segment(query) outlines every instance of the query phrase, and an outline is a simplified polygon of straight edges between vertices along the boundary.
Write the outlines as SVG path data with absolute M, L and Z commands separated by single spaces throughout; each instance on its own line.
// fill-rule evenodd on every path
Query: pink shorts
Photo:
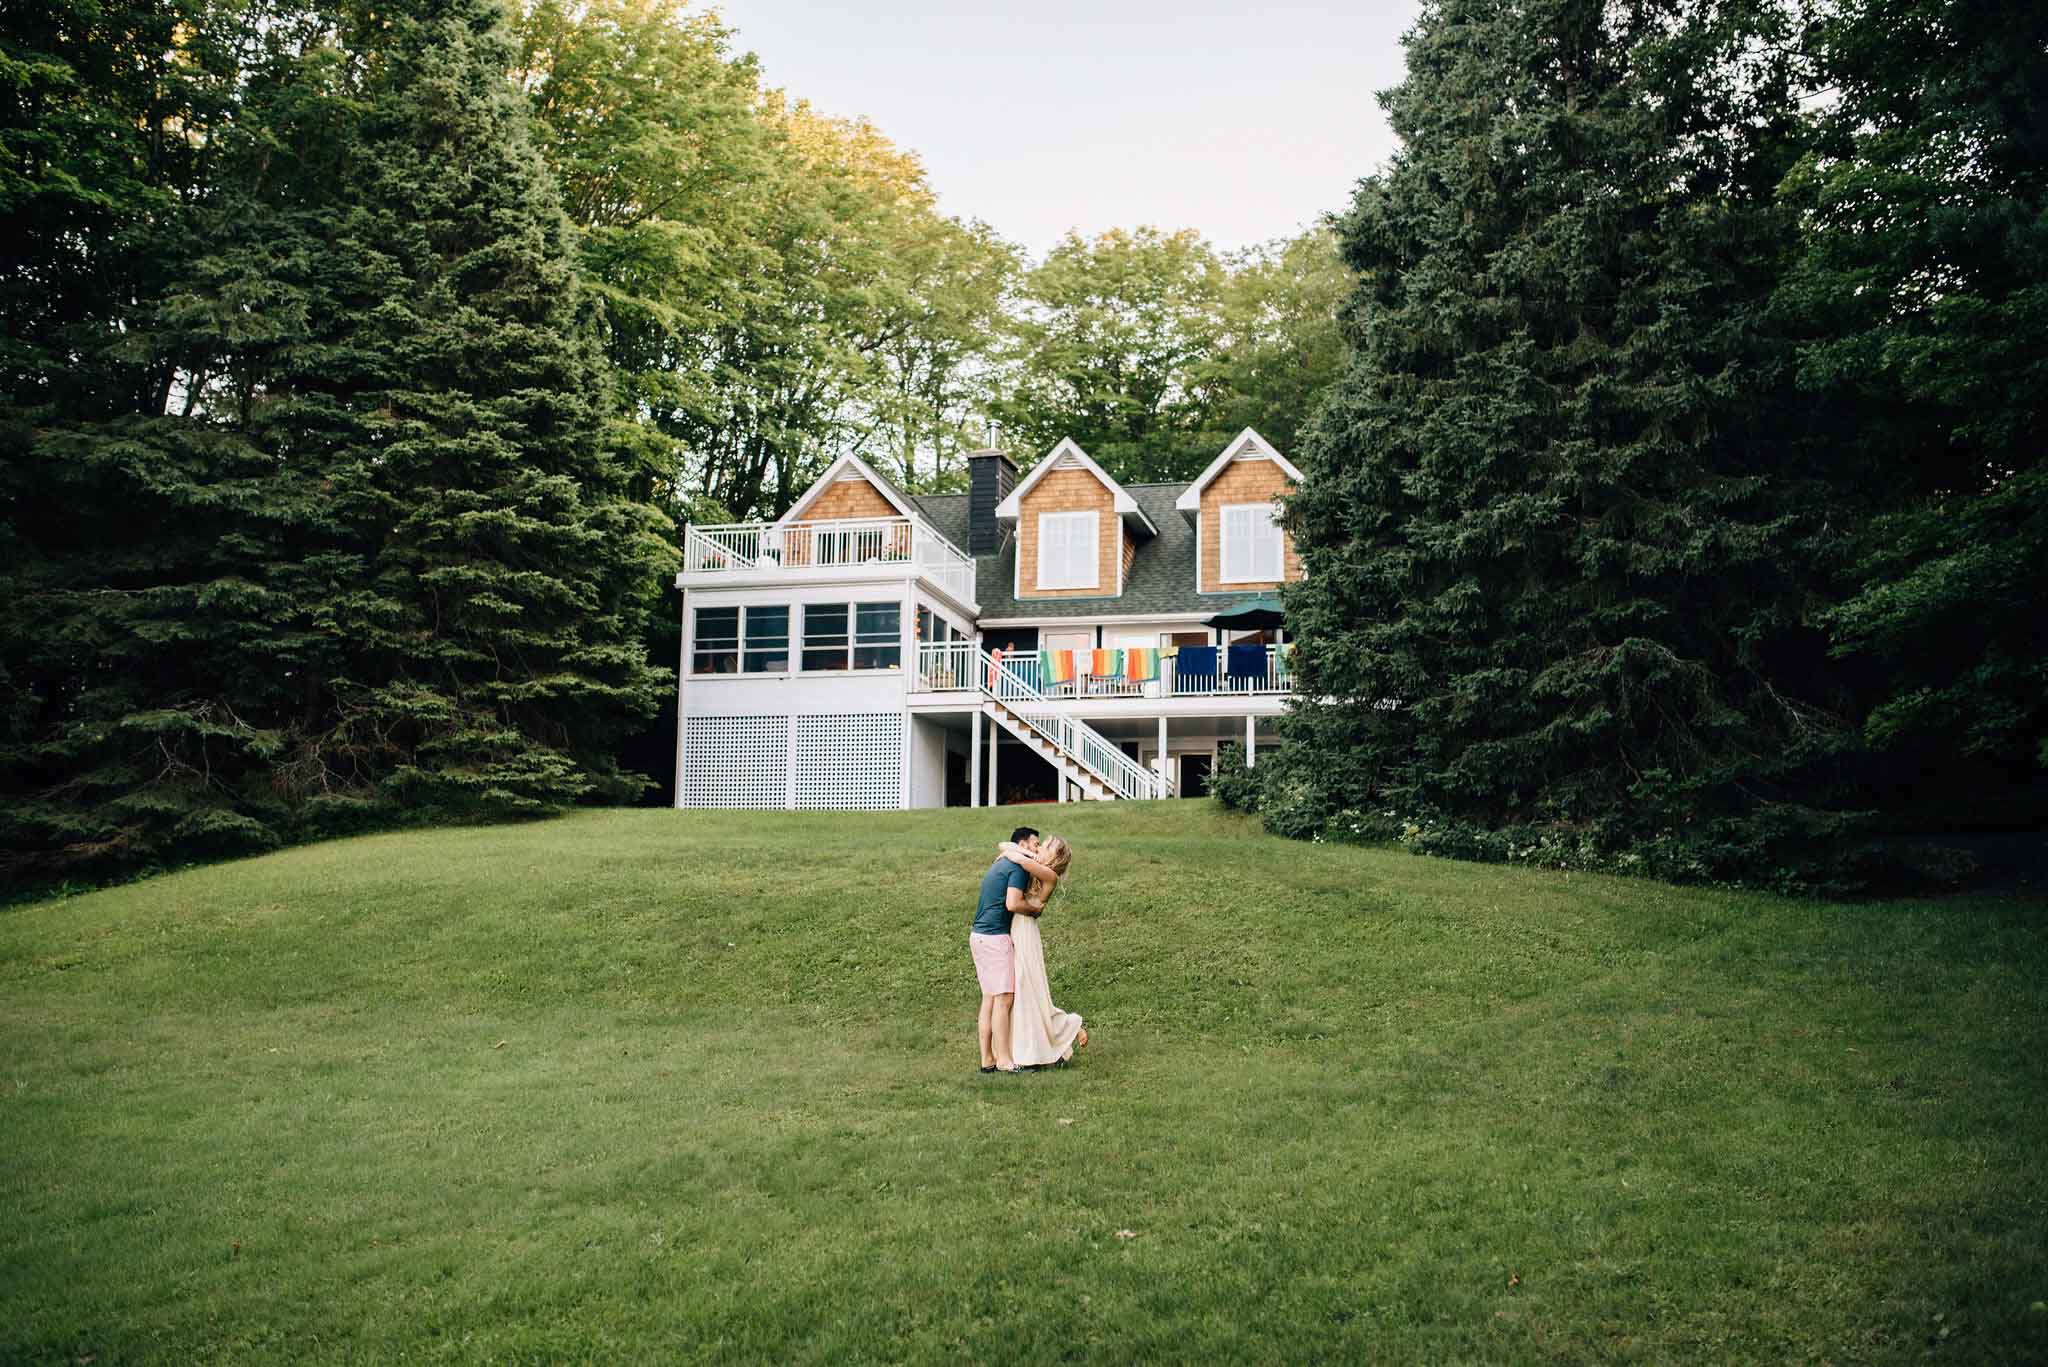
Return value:
M 1014 993 L 1016 989 L 1014 954 L 1014 941 L 1010 935 L 989 935 L 970 932 L 969 942 L 981 991 L 986 996 Z

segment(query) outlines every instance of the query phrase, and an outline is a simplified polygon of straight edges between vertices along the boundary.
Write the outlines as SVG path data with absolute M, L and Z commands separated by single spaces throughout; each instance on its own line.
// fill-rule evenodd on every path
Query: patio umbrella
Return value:
M 1284 611 L 1279 599 L 1271 597 L 1260 597 L 1234 608 L 1220 612 L 1206 620 L 1204 625 L 1215 628 L 1252 630 L 1284 627 Z

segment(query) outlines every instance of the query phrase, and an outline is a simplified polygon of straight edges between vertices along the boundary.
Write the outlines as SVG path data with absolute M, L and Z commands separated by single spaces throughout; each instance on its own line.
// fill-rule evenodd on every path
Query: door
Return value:
M 1179 796 L 1186 798 L 1206 797 L 1209 793 L 1209 780 L 1213 762 L 1213 755 L 1208 753 L 1190 753 L 1179 756 L 1180 775 Z
M 1041 649 L 1048 652 L 1069 651 L 1074 653 L 1073 663 L 1074 673 L 1069 680 L 1040 679 L 1038 686 L 1048 695 L 1071 696 L 1077 693 L 1088 666 L 1088 652 L 1093 649 L 1094 635 L 1092 631 L 1046 631 L 1041 633 Z

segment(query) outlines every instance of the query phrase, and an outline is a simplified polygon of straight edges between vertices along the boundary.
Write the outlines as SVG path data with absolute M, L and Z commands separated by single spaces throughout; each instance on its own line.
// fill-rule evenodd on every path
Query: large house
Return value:
M 1000 450 L 970 453 L 968 494 L 908 496 L 855 456 L 841 457 L 777 522 L 688 527 L 685 538 L 676 802 L 678 807 L 895 808 L 1203 794 L 1220 743 L 1268 746 L 1289 689 L 1285 637 L 1276 625 L 1231 629 L 1210 620 L 1245 608 L 1301 575 L 1290 537 L 1275 522 L 1275 497 L 1294 489 L 1300 472 L 1248 428 L 1193 483 L 1121 485 L 1069 439 L 1023 476 Z

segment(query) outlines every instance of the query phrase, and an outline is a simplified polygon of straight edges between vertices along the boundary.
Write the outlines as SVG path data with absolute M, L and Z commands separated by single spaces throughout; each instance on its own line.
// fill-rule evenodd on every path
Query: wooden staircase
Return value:
M 1024 721 L 1003 702 L 992 698 L 985 698 L 981 710 L 1022 743 L 1045 759 L 1063 779 L 1076 785 L 1085 800 L 1113 801 L 1119 796 L 1109 784 Z
M 1028 681 L 986 652 L 970 645 L 974 658 L 970 665 L 982 696 L 981 711 L 1051 764 L 1064 781 L 1071 782 L 1086 800 L 1146 799 L 1163 796 L 1159 777 L 1130 758 L 1119 747 L 1084 722 L 1065 715 Z

